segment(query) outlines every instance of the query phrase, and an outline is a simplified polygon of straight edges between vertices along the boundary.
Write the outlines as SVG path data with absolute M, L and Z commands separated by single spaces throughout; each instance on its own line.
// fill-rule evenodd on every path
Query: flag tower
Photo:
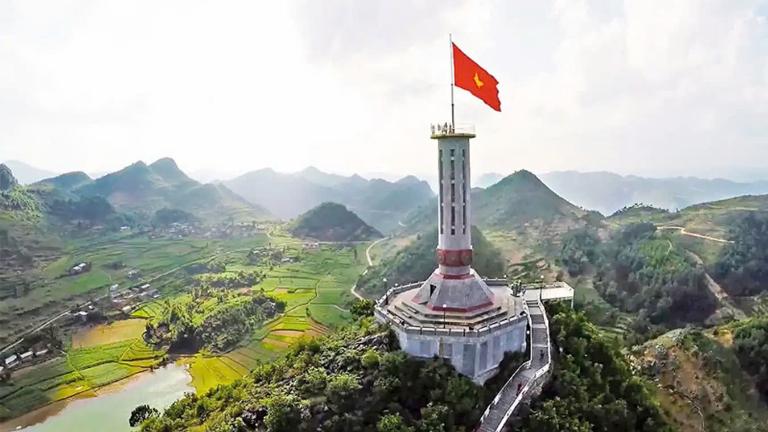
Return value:
M 469 91 L 495 109 L 499 110 L 497 80 L 471 60 L 451 40 L 452 58 L 451 107 L 451 124 L 432 125 L 431 138 L 437 141 L 437 166 L 439 182 L 438 203 L 436 214 L 438 234 L 436 253 L 437 267 L 426 281 L 393 287 L 376 303 L 375 314 L 377 320 L 389 324 L 399 339 L 401 349 L 413 356 L 427 358 L 438 356 L 449 360 L 459 372 L 481 383 L 494 374 L 506 351 L 525 351 L 527 320 L 522 299 L 514 295 L 506 280 L 485 280 L 472 268 L 470 139 L 475 138 L 474 129 L 455 125 L 453 93 L 454 84 Z

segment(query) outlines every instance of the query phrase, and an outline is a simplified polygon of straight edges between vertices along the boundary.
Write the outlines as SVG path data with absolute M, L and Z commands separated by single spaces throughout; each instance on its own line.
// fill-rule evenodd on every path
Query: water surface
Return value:
M 99 389 L 97 397 L 59 402 L 65 406 L 59 410 L 54 407 L 43 408 L 22 417 L 19 431 L 30 432 L 58 432 L 65 431 L 88 432 L 127 432 L 132 430 L 128 423 L 131 411 L 138 405 L 147 404 L 161 411 L 187 392 L 194 392 L 190 376 L 184 366 L 170 364 L 151 372 L 143 373 L 127 380 Z

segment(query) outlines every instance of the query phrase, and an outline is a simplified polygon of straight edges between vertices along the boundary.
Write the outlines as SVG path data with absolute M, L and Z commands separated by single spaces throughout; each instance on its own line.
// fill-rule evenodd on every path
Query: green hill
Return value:
M 36 185 L 49 185 L 52 187 L 69 191 L 87 184 L 93 181 L 86 173 L 79 171 L 75 172 L 71 172 L 59 175 L 55 177 L 45 179 L 36 183 Z
M 752 432 L 763 431 L 768 420 L 768 408 L 756 385 L 761 385 L 760 377 L 751 376 L 748 372 L 751 358 L 763 366 L 768 358 L 752 357 L 755 353 L 746 349 L 756 322 L 748 321 L 705 330 L 697 329 L 680 329 L 672 331 L 631 349 L 631 360 L 634 367 L 656 387 L 660 406 L 669 422 L 680 432 L 696 432 L 704 430 L 715 432 Z M 759 333 L 765 335 L 765 328 Z M 765 340 L 760 343 L 765 346 Z
M 177 430 L 296 431 L 458 432 L 474 430 L 485 408 L 521 362 L 520 355 L 507 356 L 498 375 L 481 386 L 458 374 L 444 358 L 416 359 L 398 350 L 398 343 L 393 333 L 375 325 L 367 318 L 358 326 L 346 329 L 323 338 L 299 343 L 284 358 L 259 366 L 247 377 L 232 384 L 218 387 L 203 395 L 188 394 L 162 413 L 150 410 L 141 430 L 147 432 Z M 643 431 L 666 432 L 671 430 L 657 404 L 647 382 L 635 374 L 617 346 L 605 338 L 581 315 L 568 309 L 551 315 L 552 334 L 559 356 L 554 365 L 550 382 L 545 386 L 541 395 L 531 402 L 531 409 L 520 409 L 514 430 L 525 432 L 555 431 Z
M 4 164 L 0 164 L 0 191 L 8 191 L 17 186 L 18 182 L 14 176 L 10 168 Z
M 19 185 L 10 169 L 4 165 L 0 165 L 0 299 L 14 295 L 18 290 L 22 290 L 29 284 L 24 272 L 42 263 L 51 261 L 60 250 L 62 243 L 58 237 L 50 232 L 44 218 L 43 206 L 36 196 L 30 192 L 28 187 Z
M 509 231 L 529 228 L 554 227 L 559 231 L 584 224 L 579 220 L 589 213 L 564 200 L 551 190 L 533 174 L 529 171 L 521 170 L 484 189 L 474 187 L 471 192 L 472 208 L 472 223 L 483 228 Z M 415 233 L 425 231 L 435 224 L 437 208 L 436 200 L 434 199 L 429 203 L 421 206 L 405 218 L 406 232 Z
M 341 204 L 327 202 L 329 203 L 324 203 L 300 216 L 291 225 L 290 230 L 294 235 L 305 238 L 310 238 L 325 241 L 343 242 L 368 240 L 382 237 L 381 233 L 367 224 L 354 213 Z
M 266 210 L 241 198 L 223 185 L 202 184 L 190 178 L 178 167 L 172 159 L 165 158 L 148 165 L 140 161 L 121 170 L 104 176 L 75 188 L 72 192 L 80 196 L 100 196 L 106 198 L 118 211 L 135 213 L 147 219 L 156 211 L 162 208 L 177 208 L 194 214 L 202 219 L 213 222 L 229 220 L 262 219 L 270 216 Z
M 358 290 L 372 298 L 382 296 L 387 288 L 396 284 L 403 284 L 425 280 L 437 266 L 435 252 L 438 241 L 437 229 L 433 229 L 426 234 L 417 236 L 416 240 L 399 251 L 394 256 L 371 268 L 358 282 Z M 505 271 L 506 265 L 501 253 L 482 233 L 477 227 L 472 226 L 472 237 L 474 256 L 473 268 L 483 277 L 502 277 Z
M 586 212 L 557 195 L 532 173 L 528 171 L 521 170 L 503 179 L 497 183 L 485 189 L 473 191 L 472 200 L 472 214 L 475 222 L 481 226 L 489 226 L 507 229 L 517 227 L 522 224 L 538 221 L 545 223 L 554 223 L 562 219 L 570 219 L 583 216 Z

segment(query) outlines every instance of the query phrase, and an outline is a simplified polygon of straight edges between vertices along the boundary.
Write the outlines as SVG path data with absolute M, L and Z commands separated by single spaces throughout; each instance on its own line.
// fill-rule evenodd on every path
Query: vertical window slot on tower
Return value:
M 468 225 L 467 216 L 467 182 L 466 159 L 466 153 L 465 149 L 462 149 L 462 213 L 462 230 L 463 234 L 467 234 L 467 223 Z
M 451 208 L 451 234 L 454 235 L 455 233 L 455 206 L 452 205 Z
M 455 162 L 454 158 L 455 154 L 455 150 L 454 149 L 450 149 L 450 180 L 453 182 L 455 179 Z
M 442 235 L 444 231 L 443 224 L 444 226 L 444 216 L 443 193 L 443 188 L 444 184 L 443 179 L 443 162 L 442 157 L 444 152 L 440 149 L 438 153 L 439 175 L 439 230 Z

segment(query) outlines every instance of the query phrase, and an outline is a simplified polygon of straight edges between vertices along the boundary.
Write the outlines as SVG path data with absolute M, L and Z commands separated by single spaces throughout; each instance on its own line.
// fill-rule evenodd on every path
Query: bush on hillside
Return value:
M 526 432 L 648 431 L 659 432 L 672 431 L 642 379 L 633 374 L 627 361 L 614 341 L 605 338 L 582 314 L 555 304 L 547 313 L 554 316 L 550 321 L 550 332 L 555 344 L 553 352 L 558 353 L 551 379 L 544 387 L 542 394 L 531 404 L 531 414 L 523 419 L 520 430 Z
M 718 261 L 715 265 L 715 276 L 723 282 L 724 287 L 730 294 L 738 296 L 753 295 L 765 291 L 765 287 L 768 286 L 768 213 L 751 212 L 736 222 L 731 231 L 730 238 L 733 242 L 725 246 Z

